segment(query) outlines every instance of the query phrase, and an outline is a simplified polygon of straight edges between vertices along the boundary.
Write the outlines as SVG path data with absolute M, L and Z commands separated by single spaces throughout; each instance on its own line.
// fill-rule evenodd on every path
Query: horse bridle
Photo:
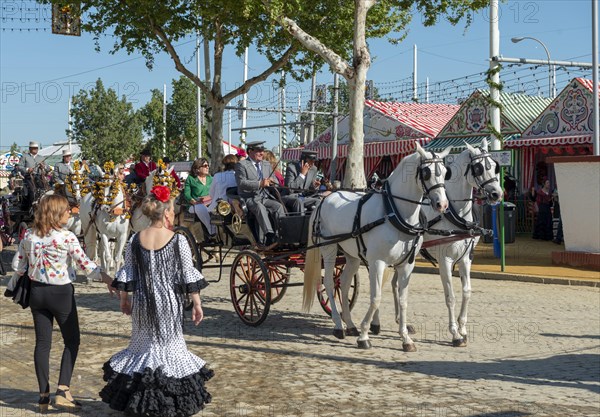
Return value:
M 434 164 L 435 170 L 435 176 L 437 177 L 441 176 L 441 171 L 440 164 L 444 166 L 444 160 L 432 152 L 433 157 L 428 159 L 422 159 L 416 173 L 417 178 L 419 178 L 421 185 L 425 195 L 429 195 L 432 190 L 439 188 L 445 188 L 444 181 L 436 184 L 430 188 L 428 188 L 426 183 L 431 177 L 431 168 L 426 165 Z M 447 173 L 446 171 L 445 180 L 450 179 L 451 171 L 449 167 L 446 167 Z
M 470 156 L 471 162 L 467 166 L 465 173 L 465 178 L 470 171 L 478 188 L 487 194 L 485 187 L 487 185 L 494 182 L 498 182 L 497 174 L 499 174 L 500 168 L 499 164 L 492 158 L 490 153 L 479 148 L 482 152 L 478 155 L 474 156 Z M 486 181 L 482 182 L 480 180 L 484 173 L 491 169 L 491 161 L 495 164 L 495 175 Z M 485 163 L 485 169 L 483 168 Z

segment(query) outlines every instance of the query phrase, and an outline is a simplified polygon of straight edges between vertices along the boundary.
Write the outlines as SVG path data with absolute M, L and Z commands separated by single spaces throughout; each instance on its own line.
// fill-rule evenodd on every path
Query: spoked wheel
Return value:
M 289 280 L 291 269 L 290 267 L 282 265 L 267 265 L 269 275 L 269 279 L 271 286 L 271 303 L 274 304 L 281 300 L 285 293 L 287 289 L 286 285 Z
M 337 305 L 341 307 L 341 298 L 342 294 L 340 282 L 340 277 L 345 265 L 336 265 L 334 271 L 334 297 Z M 324 285 L 323 284 L 323 276 L 322 279 L 321 284 L 317 290 L 317 296 L 322 309 L 331 317 L 331 311 L 330 300 L 328 296 Z M 348 296 L 349 300 L 350 310 L 354 307 L 359 293 L 359 283 L 358 274 L 355 274 L 350 287 Z
M 183 236 L 187 241 L 190 247 L 193 261 L 195 267 L 200 271 L 202 267 L 202 260 L 201 255 L 194 237 L 189 230 L 185 227 L 178 226 L 174 228 L 174 232 Z M 184 303 L 184 309 L 187 311 L 191 310 L 193 306 L 193 302 L 190 296 L 186 295 Z
M 244 324 L 255 327 L 260 325 L 266 318 L 270 310 L 271 298 L 272 293 L 269 278 L 269 273 L 265 265 L 257 253 L 245 250 L 240 252 L 234 260 L 231 268 L 230 283 L 230 292 L 233 305 L 236 312 Z

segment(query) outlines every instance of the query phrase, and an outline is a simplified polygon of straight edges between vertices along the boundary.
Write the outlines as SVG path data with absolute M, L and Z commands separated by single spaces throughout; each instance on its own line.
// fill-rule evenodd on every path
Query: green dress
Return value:
M 196 199 L 201 197 L 205 197 L 209 195 L 209 193 L 213 178 L 212 176 L 206 176 L 206 184 L 203 184 L 197 177 L 189 175 L 186 180 L 184 187 L 184 196 L 187 203 L 190 203 L 191 199 Z

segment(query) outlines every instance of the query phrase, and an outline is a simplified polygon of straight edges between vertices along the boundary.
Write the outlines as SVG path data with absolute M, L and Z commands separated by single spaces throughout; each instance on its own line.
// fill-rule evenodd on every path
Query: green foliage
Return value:
M 88 91 L 81 90 L 78 94 L 73 97 L 73 106 L 71 110 L 72 120 L 72 131 L 73 139 L 79 142 L 83 153 L 87 155 L 90 161 L 101 164 L 109 160 L 116 162 L 123 162 L 133 155 L 137 155 L 141 149 L 142 143 L 142 130 L 143 124 L 141 115 L 134 111 L 132 105 L 126 101 L 124 96 L 120 101 L 113 89 L 105 89 L 102 81 L 98 78 L 95 88 Z
M 21 153 L 21 150 L 19 146 L 16 142 L 13 142 L 13 143 L 10 148 L 9 152 L 13 155 L 18 154 L 16 153 Z

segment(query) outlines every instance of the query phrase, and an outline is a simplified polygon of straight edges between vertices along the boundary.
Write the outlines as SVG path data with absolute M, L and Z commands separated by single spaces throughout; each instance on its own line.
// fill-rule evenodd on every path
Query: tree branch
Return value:
M 206 85 L 199 79 L 197 75 L 188 70 L 182 63 L 180 58 L 172 44 L 165 33 L 160 26 L 157 26 L 152 19 L 148 17 L 149 24 L 151 29 L 156 36 L 162 41 L 164 45 L 166 50 L 171 57 L 175 64 L 176 69 L 190 79 L 196 86 L 200 88 L 205 95 L 209 95 L 210 91 Z
M 245 93 L 249 91 L 251 87 L 259 82 L 266 80 L 268 77 L 282 68 L 288 63 L 291 57 L 296 51 L 296 47 L 293 45 L 286 50 L 284 54 L 267 69 L 262 73 L 254 77 L 247 80 L 246 82 L 236 89 L 231 91 L 223 97 L 223 102 L 228 103 L 236 97 Z
M 311 51 L 317 54 L 328 63 L 333 70 L 341 75 L 348 80 L 354 76 L 354 69 L 346 63 L 341 57 L 317 39 L 312 36 L 299 27 L 297 23 L 293 20 L 284 16 L 278 18 L 281 26 L 286 30 L 306 48 Z

